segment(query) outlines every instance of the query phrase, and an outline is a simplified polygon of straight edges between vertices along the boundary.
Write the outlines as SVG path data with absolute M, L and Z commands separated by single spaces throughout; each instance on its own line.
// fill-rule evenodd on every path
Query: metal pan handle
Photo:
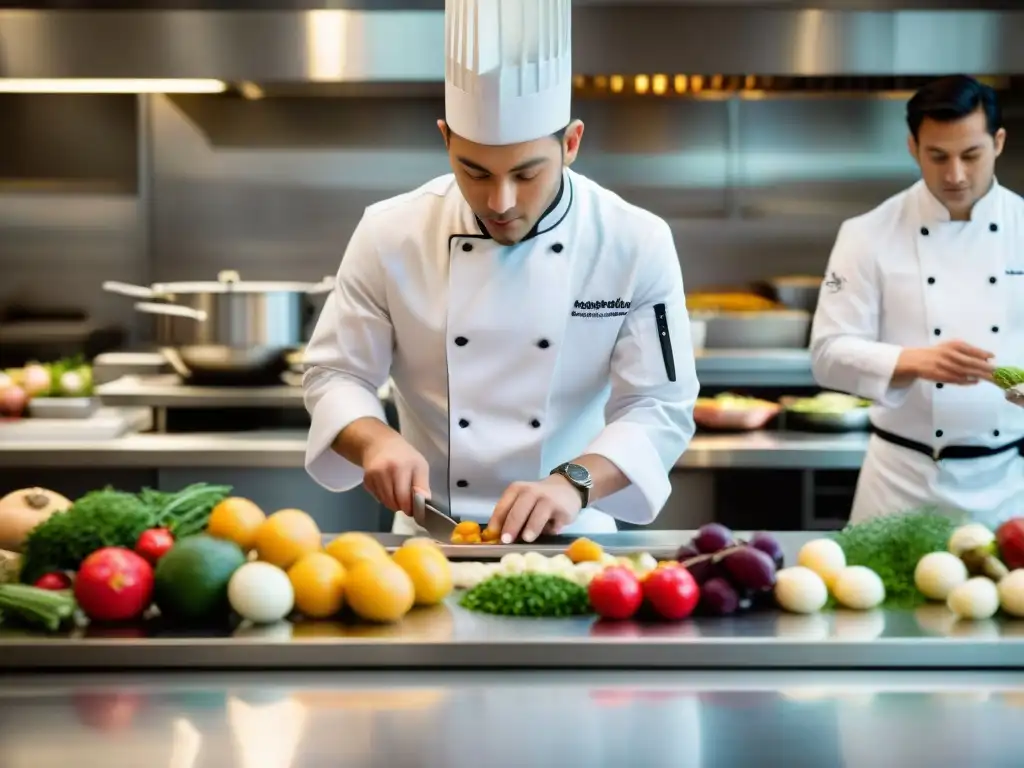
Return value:
M 110 292 L 119 294 L 130 298 L 145 299 L 150 299 L 161 298 L 161 296 L 150 288 L 116 281 L 105 281 L 102 285 L 103 290 Z
M 134 305 L 136 310 L 147 313 L 160 315 L 181 317 L 194 320 L 198 322 L 205 322 L 207 318 L 207 313 L 201 310 L 196 310 L 191 308 L 178 305 L 151 303 L 152 302 L 138 302 Z

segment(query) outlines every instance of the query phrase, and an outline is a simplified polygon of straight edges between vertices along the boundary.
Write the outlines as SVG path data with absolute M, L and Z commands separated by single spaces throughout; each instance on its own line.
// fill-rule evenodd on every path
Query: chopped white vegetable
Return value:
M 527 573 L 536 574 L 545 574 L 550 573 L 550 562 L 548 558 L 540 553 L 531 551 L 525 554 L 524 559 Z
M 828 600 L 828 590 L 823 580 L 815 571 L 803 566 L 794 566 L 777 571 L 774 592 L 775 598 L 781 608 L 792 613 L 811 614 L 820 611 Z
M 847 608 L 855 610 L 870 610 L 879 606 L 885 600 L 885 589 L 881 578 L 872 570 L 864 566 L 851 566 L 843 569 L 836 575 L 832 588 L 833 595 L 840 604 Z
M 603 553 L 601 557 L 600 564 L 607 566 L 618 565 L 618 558 L 615 556 L 607 553 Z
M 972 523 L 957 528 L 952 534 L 947 546 L 948 551 L 958 557 L 968 551 L 980 548 L 993 548 L 995 541 L 995 534 L 984 525 L 979 523 Z
M 978 620 L 991 618 L 999 608 L 999 593 L 995 583 L 986 577 L 974 577 L 952 590 L 947 600 L 947 605 L 950 610 L 962 619 Z
M 598 562 L 583 562 L 575 565 L 573 573 L 573 580 L 581 586 L 588 586 L 595 576 L 604 570 L 605 566 Z
M 637 556 L 635 562 L 637 572 L 643 574 L 647 573 L 656 569 L 658 562 L 650 553 L 644 552 Z
M 847 566 L 844 550 L 834 540 L 822 538 L 807 542 L 798 553 L 797 564 L 813 571 L 825 582 L 826 586 L 830 586 L 840 571 Z
M 1001 579 L 998 585 L 998 592 L 1002 609 L 1009 615 L 1020 618 L 1024 616 L 1024 569 L 1016 569 Z
M 519 553 L 510 553 L 502 557 L 500 563 L 500 572 L 507 575 L 514 575 L 526 572 L 527 565 L 525 557 Z
M 950 552 L 939 551 L 928 554 L 921 558 L 915 569 L 914 577 L 916 588 L 926 597 L 932 600 L 945 601 L 953 589 L 966 582 L 969 576 L 966 566 L 960 558 Z

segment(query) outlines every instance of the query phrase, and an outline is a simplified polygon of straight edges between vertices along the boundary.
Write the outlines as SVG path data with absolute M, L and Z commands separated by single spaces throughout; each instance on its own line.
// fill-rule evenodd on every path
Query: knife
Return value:
M 452 517 L 448 508 L 443 502 L 427 498 L 418 493 L 414 493 L 414 517 L 427 531 L 434 539 L 448 543 L 458 521 Z

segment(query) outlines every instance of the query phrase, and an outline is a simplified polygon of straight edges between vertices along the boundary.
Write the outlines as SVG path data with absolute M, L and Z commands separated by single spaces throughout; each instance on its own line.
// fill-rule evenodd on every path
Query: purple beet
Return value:
M 716 577 L 711 579 L 701 586 L 700 606 L 706 613 L 719 616 L 732 614 L 738 609 L 740 601 L 737 592 L 725 578 Z
M 732 545 L 734 541 L 733 532 L 723 525 L 716 523 L 709 523 L 700 528 L 692 543 L 701 554 L 713 554 Z
M 685 566 L 698 585 L 702 585 L 706 582 L 716 577 L 721 577 L 723 573 L 721 566 L 713 562 L 711 558 L 707 558 L 690 564 Z
M 745 547 L 725 556 L 722 562 L 732 583 L 741 589 L 756 592 L 769 590 L 775 585 L 776 571 L 773 560 L 765 552 L 753 547 Z
M 700 554 L 696 548 L 691 544 L 687 544 L 680 547 L 677 552 L 675 557 L 676 561 L 681 563 L 691 558 L 696 557 Z
M 748 545 L 765 553 L 772 559 L 776 569 L 781 569 L 784 564 L 784 554 L 781 546 L 777 540 L 769 534 L 764 532 L 757 532 L 750 541 Z

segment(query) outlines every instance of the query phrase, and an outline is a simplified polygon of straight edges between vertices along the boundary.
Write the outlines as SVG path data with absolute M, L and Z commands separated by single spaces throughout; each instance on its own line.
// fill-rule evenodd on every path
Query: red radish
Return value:
M 153 570 L 149 563 L 139 555 L 127 549 L 116 547 L 108 547 L 96 551 L 84 560 L 79 569 L 74 586 L 74 594 L 79 606 L 90 619 L 96 621 L 126 621 L 139 618 L 151 604 L 154 580 Z
M 73 585 L 71 580 L 64 572 L 51 572 L 43 575 L 34 583 L 34 587 L 55 591 L 59 591 L 68 589 Z
M 684 568 L 680 566 L 658 567 L 643 580 L 643 591 L 645 600 L 661 618 L 669 620 L 680 620 L 689 616 L 697 606 L 700 596 L 700 590 L 692 575 Z
M 145 530 L 140 536 L 136 544 L 135 552 L 147 560 L 151 565 L 155 565 L 160 558 L 174 545 L 174 538 L 169 530 L 164 528 Z
M 625 567 L 615 566 L 606 569 L 594 577 L 589 584 L 588 591 L 589 602 L 600 617 L 621 620 L 631 618 L 642 604 L 643 592 L 639 581 L 634 573 Z

